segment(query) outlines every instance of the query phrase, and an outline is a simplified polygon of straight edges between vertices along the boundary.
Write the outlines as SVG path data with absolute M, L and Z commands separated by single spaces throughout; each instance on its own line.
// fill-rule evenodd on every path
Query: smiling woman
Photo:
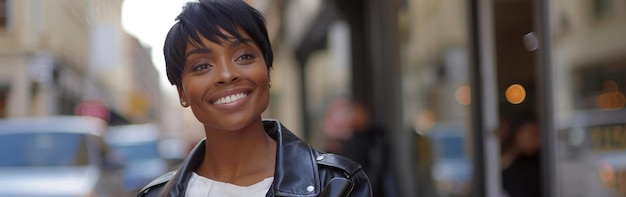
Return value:
M 271 83 L 269 73 L 272 67 L 273 56 L 263 16 L 257 10 L 240 0 L 224 1 L 201 0 L 186 4 L 166 37 L 164 46 L 165 66 L 169 82 L 176 87 L 181 107 L 190 107 L 196 119 L 203 124 L 205 137 L 192 151 L 175 173 L 167 173 L 146 186 L 138 196 L 371 196 L 371 188 L 366 174 L 358 163 L 340 156 L 319 152 L 300 140 L 277 120 L 262 120 L 261 115 L 269 105 Z
M 252 122 L 260 120 L 260 114 L 267 108 L 269 101 L 269 75 L 268 70 L 271 64 L 271 56 L 269 61 L 265 61 L 262 50 L 256 45 L 244 30 L 239 28 L 231 30 L 233 34 L 242 33 L 238 35 L 232 35 L 226 30 L 219 30 L 219 34 L 223 36 L 222 40 L 212 41 L 204 38 L 212 35 L 205 36 L 199 40 L 186 45 L 185 52 L 184 66 L 181 73 L 181 81 L 177 87 L 181 102 L 188 103 L 196 117 L 207 127 L 209 126 L 216 130 L 241 130 L 245 126 L 253 126 Z M 244 41 L 239 41 L 234 37 L 239 37 Z M 269 43 L 264 44 L 269 48 Z M 255 125 L 260 128 L 261 124 Z M 216 35 L 213 39 L 217 39 Z

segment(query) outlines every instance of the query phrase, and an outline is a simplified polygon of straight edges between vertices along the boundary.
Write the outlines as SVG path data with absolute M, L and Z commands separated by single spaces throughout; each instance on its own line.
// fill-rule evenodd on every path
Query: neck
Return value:
M 251 185 L 273 175 L 274 171 L 276 151 L 276 142 L 266 134 L 261 121 L 241 131 L 212 131 L 205 129 L 207 139 L 206 144 L 205 156 L 203 161 L 197 172 L 199 175 L 218 181 L 230 183 L 238 185 Z

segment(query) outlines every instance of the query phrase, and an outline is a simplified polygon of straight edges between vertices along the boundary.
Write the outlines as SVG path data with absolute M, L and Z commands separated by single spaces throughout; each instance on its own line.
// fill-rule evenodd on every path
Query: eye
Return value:
M 238 57 L 237 60 L 237 61 L 241 61 L 250 60 L 254 59 L 255 57 L 254 55 L 250 53 L 245 53 L 247 54 L 244 54 Z
M 192 66 L 192 71 L 195 72 L 204 70 L 209 68 L 212 66 L 209 64 L 199 64 L 201 65 L 197 65 L 193 67 Z

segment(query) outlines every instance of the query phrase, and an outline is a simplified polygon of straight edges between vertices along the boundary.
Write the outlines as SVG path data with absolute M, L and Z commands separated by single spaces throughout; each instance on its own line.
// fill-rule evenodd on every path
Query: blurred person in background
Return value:
M 323 148 L 325 152 L 340 154 L 346 141 L 351 138 L 353 133 L 352 108 L 353 108 L 351 99 L 345 98 L 339 98 L 332 101 L 327 107 L 324 113 L 323 122 L 324 146 Z
M 508 131 L 504 139 L 502 146 L 502 156 L 501 161 L 503 170 L 502 175 L 503 188 L 509 197 L 541 197 L 540 156 L 540 147 L 541 143 L 539 126 L 535 114 L 527 110 L 521 110 L 508 121 Z
M 277 120 L 263 120 L 261 116 L 268 106 L 271 85 L 269 71 L 272 67 L 272 52 L 263 16 L 259 12 L 243 1 L 237 0 L 225 1 L 202 0 L 187 3 L 166 37 L 164 52 L 168 79 L 178 90 L 181 106 L 190 107 L 194 115 L 203 125 L 206 137 L 194 148 L 178 170 L 161 176 L 140 191 L 139 196 L 341 196 L 371 196 L 371 188 L 366 174 L 357 163 L 341 156 L 318 152 L 294 135 Z
M 343 144 L 341 154 L 360 163 L 371 181 L 373 196 L 395 196 L 395 189 L 393 189 L 393 180 L 389 162 L 391 161 L 389 147 L 387 141 L 385 132 L 383 128 L 374 124 L 371 120 L 370 108 L 365 104 L 356 100 L 351 102 L 350 122 L 352 134 L 350 138 Z

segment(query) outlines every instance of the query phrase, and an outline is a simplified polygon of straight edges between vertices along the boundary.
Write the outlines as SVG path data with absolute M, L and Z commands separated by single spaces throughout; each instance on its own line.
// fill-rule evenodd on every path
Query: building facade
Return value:
M 348 85 L 348 95 L 359 98 L 372 106 L 374 120 L 389 131 L 399 196 L 501 196 L 509 185 L 504 174 L 509 165 L 506 135 L 512 132 L 509 124 L 528 110 L 536 116 L 537 133 L 532 143 L 540 144 L 540 168 L 532 173 L 536 180 L 530 185 L 544 196 L 622 196 L 626 193 L 623 155 L 624 147 L 624 89 L 626 76 L 624 63 L 626 18 L 626 4 L 618 0 L 486 0 L 464 1 L 455 0 L 331 1 L 287 1 L 284 9 L 293 9 L 297 4 L 322 5 L 313 19 L 301 21 L 300 32 L 285 30 L 287 38 L 302 38 L 293 44 L 297 63 L 306 71 L 303 102 L 303 130 L 313 136 L 318 132 L 320 100 L 332 98 L 337 86 Z M 348 82 L 329 78 L 342 71 L 331 66 L 338 47 L 328 44 L 332 33 L 328 29 L 338 20 L 348 24 L 349 61 Z M 306 10 L 285 10 L 306 18 Z M 298 19 L 286 14 L 285 22 Z M 439 140 L 443 135 L 457 139 Z
M 138 41 L 121 29 L 121 11 L 122 1 L 70 0 L 57 1 L 33 0 L 20 1 L 12 0 L 4 0 L 0 2 L 2 25 L 0 33 L 0 117 L 38 116 L 85 113 L 99 113 L 112 124 L 153 121 L 158 120 L 161 95 L 158 82 L 158 75 L 150 59 L 149 50 L 144 48 Z M 96 112 L 86 112 L 78 110 L 82 104 L 97 103 Z

